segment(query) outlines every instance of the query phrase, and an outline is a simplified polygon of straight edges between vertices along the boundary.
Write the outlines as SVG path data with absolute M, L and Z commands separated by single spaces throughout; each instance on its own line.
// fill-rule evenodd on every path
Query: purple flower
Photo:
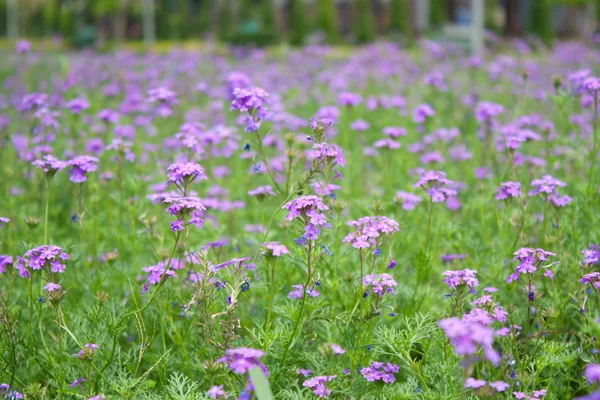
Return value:
M 513 281 L 519 279 L 519 274 L 528 274 L 533 275 L 541 265 L 543 262 L 548 261 L 550 256 L 555 256 L 555 254 L 542 249 L 522 248 L 514 253 L 515 256 L 513 261 L 518 261 L 519 263 L 515 268 L 513 273 L 506 280 L 507 284 L 509 284 Z M 553 274 L 545 272 L 542 276 L 546 276 L 553 280 Z
M 313 241 L 317 239 L 320 233 L 320 227 L 325 227 L 329 226 L 326 221 L 325 215 L 321 212 L 329 209 L 318 196 L 301 196 L 285 204 L 282 208 L 288 210 L 288 213 L 285 218 L 289 221 L 296 219 L 300 219 L 303 223 L 305 232 L 303 235 L 305 239 Z
M 86 155 L 78 156 L 70 160 L 68 164 L 71 168 L 68 172 L 69 180 L 74 183 L 82 183 L 87 181 L 86 173 L 96 171 L 98 159 L 94 157 Z
M 413 114 L 413 122 L 417 124 L 422 124 L 426 122 L 427 118 L 434 116 L 436 113 L 435 111 L 430 105 L 426 104 L 420 104 L 414 109 Z
M 497 381 L 493 382 L 489 382 L 488 385 L 491 387 L 497 391 L 495 392 L 503 392 L 510 386 L 508 383 L 501 381 Z
M 275 193 L 270 185 L 266 185 L 264 186 L 260 186 L 256 188 L 249 191 L 248 190 L 248 195 L 257 197 L 260 200 L 262 200 L 268 196 L 276 196 L 277 194 Z
M 304 286 L 302 285 L 293 285 L 293 290 L 288 293 L 288 298 L 291 299 L 302 299 L 302 298 L 304 294 Z M 311 286 L 306 289 L 306 295 L 309 297 L 316 297 L 320 296 L 320 293 L 314 289 L 315 288 Z
M 289 254 L 289 250 L 283 245 L 277 242 L 266 242 L 261 245 L 265 248 L 265 250 L 262 254 L 271 257 L 278 257 L 284 254 Z
M 600 249 L 598 246 L 594 245 L 589 245 L 591 246 L 587 249 L 580 252 L 584 255 L 583 265 L 587 267 L 597 264 L 600 260 Z
M 73 388 L 78 387 L 83 391 L 84 389 L 81 383 L 86 382 L 87 382 L 87 379 L 82 377 L 75 380 L 69 385 L 70 389 L 75 389 Z
M 345 243 L 351 243 L 354 248 L 358 249 L 367 248 L 372 246 L 379 247 L 380 240 L 385 236 L 389 236 L 391 233 L 399 231 L 399 225 L 396 221 L 384 216 L 369 216 L 367 217 L 362 217 L 355 221 L 349 221 L 347 224 L 352 227 L 356 228 L 356 231 L 350 233 L 341 241 Z
M 62 289 L 61 285 L 52 282 L 48 282 L 47 284 L 43 286 L 43 289 L 49 293 L 57 292 L 61 290 Z
M 379 148 L 386 148 L 390 150 L 392 150 L 397 149 L 401 147 L 400 143 L 399 143 L 392 139 L 388 138 L 384 138 L 384 139 L 377 140 L 373 145 L 374 147 Z
M 596 364 L 589 364 L 585 366 L 584 371 L 584 377 L 591 383 L 600 383 L 600 365 Z
M 48 268 L 53 273 L 63 273 L 66 267 L 65 263 L 69 260 L 69 255 L 64 252 L 60 247 L 52 245 L 48 245 L 46 246 L 41 246 L 28 251 L 24 255 L 24 259 L 27 267 L 33 270 L 39 270 L 43 268 Z
M 206 393 L 210 398 L 215 399 L 226 396 L 227 393 L 223 390 L 223 386 L 221 385 L 215 385 L 210 388 Z
M 338 99 L 338 103 L 340 106 L 351 107 L 355 107 L 359 105 L 362 101 L 362 97 L 359 95 L 354 93 L 348 92 L 343 92 L 339 94 Z
M 251 348 L 235 348 L 226 350 L 224 356 L 217 360 L 217 362 L 225 363 L 230 370 L 237 374 L 245 374 L 250 369 L 257 366 L 262 370 L 265 376 L 269 376 L 269 373 L 265 366 L 261 363 L 260 358 L 264 355 L 263 351 Z
M 208 179 L 204 172 L 204 169 L 200 165 L 193 163 L 176 163 L 170 165 L 167 169 L 167 174 L 169 181 L 179 185 L 185 186 L 191 183 L 198 178 L 201 180 L 206 180 Z
M 86 98 L 82 97 L 78 97 L 67 102 L 65 106 L 65 108 L 69 109 L 73 114 L 79 114 L 83 111 L 88 109 L 90 107 L 89 103 Z
M 158 105 L 156 111 L 162 118 L 166 117 L 172 114 L 171 107 L 177 103 L 176 93 L 169 89 L 164 87 L 159 87 L 157 88 L 151 89 L 147 92 L 148 96 L 147 102 L 152 104 L 157 103 Z
M 13 263 L 13 257 L 8 255 L 1 255 L 0 253 L 0 274 L 4 273 L 6 269 L 6 267 L 12 265 Z
M 32 47 L 30 42 L 26 40 L 18 40 L 15 45 L 15 52 L 18 54 L 22 54 L 30 52 Z
M 313 160 L 318 160 L 324 164 L 330 166 L 339 165 L 343 167 L 345 166 L 345 158 L 344 160 L 342 149 L 338 146 L 334 144 L 329 144 L 324 142 L 322 143 L 315 143 L 312 148 L 312 151 L 309 156 Z
M 393 364 L 389 363 L 385 364 L 381 362 L 375 362 L 370 363 L 370 366 L 360 369 L 360 373 L 367 381 L 371 382 L 380 381 L 384 383 L 393 383 L 396 379 L 394 374 L 399 371 L 398 365 Z
M 384 135 L 389 136 L 393 138 L 396 138 L 407 135 L 407 131 L 405 128 L 399 127 L 384 127 L 382 131 Z
M 81 360 L 91 360 L 93 357 L 96 351 L 101 346 L 99 346 L 95 344 L 89 343 L 84 345 L 83 349 L 82 349 L 77 353 L 72 356 L 77 357 Z
M 330 347 L 333 352 L 333 354 L 338 355 L 345 354 L 346 352 L 342 347 L 336 344 L 332 343 L 331 345 L 330 343 Z
M 313 372 L 311 371 L 312 370 L 299 368 L 295 371 L 300 375 L 304 375 L 303 376 L 307 377 Z
M 6 217 L 0 217 L 0 227 L 1 227 L 8 224 L 10 221 L 10 219 Z
M 446 186 L 455 184 L 454 182 L 446 178 L 446 174 L 439 171 L 423 171 L 418 181 L 412 187 L 420 187 L 424 189 L 430 197 L 432 202 L 445 202 L 449 197 L 457 196 L 457 190 L 445 187 Z
M 238 87 L 233 90 L 233 101 L 232 99 L 230 110 L 237 110 L 241 112 L 246 112 L 255 115 L 257 111 L 262 111 L 267 102 L 268 93 L 260 87 L 242 88 Z
M 322 398 L 326 398 L 331 394 L 331 390 L 326 387 L 327 383 L 338 377 L 334 375 L 335 376 L 320 376 L 314 377 L 303 382 L 303 386 L 310 388 L 317 397 Z
M 498 116 L 504 112 L 504 107 L 498 104 L 490 102 L 484 102 L 480 102 L 477 106 L 475 110 L 475 117 L 478 122 L 488 124 Z
M 43 170 L 48 180 L 52 179 L 56 173 L 58 171 L 64 168 L 70 164 L 66 163 L 68 162 L 60 161 L 51 155 L 45 155 L 42 160 L 36 160 L 32 162 L 32 166 L 33 165 Z
M 534 188 L 527 194 L 530 196 L 538 195 L 540 193 L 544 194 L 549 195 L 554 193 L 558 187 L 565 187 L 566 183 L 558 180 L 549 175 L 545 175 L 540 179 L 536 179 L 531 182 L 531 186 Z
M 106 124 L 119 122 L 118 121 L 120 117 L 119 113 L 113 110 L 109 109 L 105 109 L 100 111 L 97 113 L 97 118 Z
M 485 358 L 490 361 L 493 365 L 498 365 L 500 361 L 500 356 L 497 351 L 493 349 L 494 330 L 475 322 L 466 322 L 456 318 L 448 318 L 438 322 L 438 324 L 450 341 L 456 353 L 462 356 L 475 354 L 479 348 L 483 348 Z
M 477 287 L 479 283 L 476 277 L 477 271 L 468 269 L 455 271 L 449 270 L 442 273 L 445 277 L 442 282 L 446 284 L 451 289 L 455 288 L 462 285 L 467 286 L 471 291 L 475 287 Z
M 504 200 L 510 197 L 519 197 L 521 194 L 520 190 L 521 184 L 518 182 L 509 181 L 501 183 L 501 185 L 496 191 L 495 200 Z
M 388 294 L 395 294 L 395 287 L 397 286 L 397 282 L 388 274 L 382 273 L 384 274 L 372 274 L 368 275 L 363 278 L 362 283 L 366 288 L 368 292 L 371 292 L 377 296 L 381 298 Z
M 486 381 L 484 380 L 478 380 L 471 377 L 470 377 L 465 380 L 464 385 L 465 388 L 471 388 L 475 389 L 480 388 L 486 385 Z
M 398 191 L 394 198 L 394 202 L 401 204 L 404 210 L 413 210 L 416 206 L 416 205 L 422 201 L 422 198 L 412 193 L 402 191 Z

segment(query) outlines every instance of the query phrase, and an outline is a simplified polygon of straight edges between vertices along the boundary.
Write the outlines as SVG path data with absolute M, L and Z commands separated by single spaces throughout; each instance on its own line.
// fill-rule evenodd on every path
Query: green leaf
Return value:
M 256 396 L 258 400 L 270 400 L 274 399 L 273 395 L 270 388 L 269 383 L 266 378 L 262 370 L 258 367 L 255 367 L 249 370 L 250 377 L 254 386 Z

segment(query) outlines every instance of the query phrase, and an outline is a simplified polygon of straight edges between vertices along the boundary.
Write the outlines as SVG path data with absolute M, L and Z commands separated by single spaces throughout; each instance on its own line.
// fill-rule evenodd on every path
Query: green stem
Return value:
M 431 229 L 432 217 L 433 202 L 431 198 L 430 197 L 430 201 L 428 213 L 428 221 L 426 235 L 426 240 L 425 251 L 427 255 L 429 254 L 430 234 Z
M 276 262 L 275 260 L 269 261 L 268 266 L 270 269 L 269 280 L 268 284 L 269 288 L 269 292 L 268 307 L 266 324 L 265 329 L 265 334 L 264 349 L 266 350 L 268 342 L 270 328 L 272 315 L 273 299 L 273 290 L 275 274 L 275 266 Z
M 49 209 L 50 189 L 50 184 L 48 179 L 46 179 L 46 185 L 47 189 L 46 194 L 45 215 L 44 226 L 44 240 L 43 244 L 45 245 L 48 244 L 48 221 Z

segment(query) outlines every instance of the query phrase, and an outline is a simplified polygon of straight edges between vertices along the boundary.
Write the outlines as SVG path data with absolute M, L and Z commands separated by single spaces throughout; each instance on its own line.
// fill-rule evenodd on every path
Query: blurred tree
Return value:
M 275 7 L 272 0 L 262 0 L 261 8 L 262 20 L 262 35 L 264 35 L 265 39 L 269 43 L 276 43 L 278 40 L 278 33 L 276 17 L 275 12 Z
M 376 34 L 373 14 L 370 0 L 356 0 L 354 13 L 355 15 L 355 22 L 354 20 L 356 41 L 359 43 L 364 43 L 369 42 L 375 39 Z
M 433 29 L 437 29 L 441 28 L 442 24 L 448 20 L 448 16 L 447 1 L 445 0 L 430 0 L 430 24 Z
M 551 45 L 555 35 L 552 18 L 552 0 L 536 0 L 532 2 L 530 13 L 529 26 L 529 31 L 537 36 L 547 45 Z
M 324 33 L 328 43 L 336 43 L 338 40 L 338 32 L 337 9 L 333 0 L 319 0 L 317 7 L 316 28 L 320 31 Z
M 400 33 L 406 36 L 412 36 L 412 30 L 410 24 L 411 19 L 410 16 L 410 6 L 408 0 L 391 0 L 389 7 L 389 19 L 390 17 L 389 29 L 390 33 Z
M 59 26 L 58 22 L 59 18 L 60 6 L 59 1 L 55 0 L 47 0 L 42 7 L 42 12 L 43 26 L 44 34 L 48 35 L 52 35 L 58 32 Z
M 222 41 L 226 41 L 230 38 L 233 21 L 233 5 L 232 0 L 221 0 L 219 5 L 218 26 L 218 38 Z
M 290 45 L 299 46 L 303 45 L 305 40 L 307 29 L 306 23 L 305 6 L 303 0 L 289 0 L 288 7 L 288 16 L 289 38 Z
M 506 19 L 504 33 L 507 36 L 516 36 L 520 33 L 521 29 L 518 16 L 519 0 L 505 0 L 505 9 Z

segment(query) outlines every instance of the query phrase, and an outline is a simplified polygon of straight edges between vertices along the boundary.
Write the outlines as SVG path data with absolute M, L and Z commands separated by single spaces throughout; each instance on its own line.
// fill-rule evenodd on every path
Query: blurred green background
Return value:
M 0 34 L 12 38 L 47 38 L 66 45 L 104 47 L 129 41 L 174 41 L 215 39 L 234 44 L 263 46 L 285 42 L 295 45 L 317 44 L 366 43 L 383 36 L 408 42 L 417 35 L 433 35 L 444 36 L 444 28 L 450 25 L 469 26 L 471 0 L 0 0 Z M 600 12 L 600 0 L 482 0 L 485 5 L 485 23 L 487 31 L 503 36 L 538 36 L 548 45 L 555 38 L 575 38 L 588 37 L 596 31 Z

